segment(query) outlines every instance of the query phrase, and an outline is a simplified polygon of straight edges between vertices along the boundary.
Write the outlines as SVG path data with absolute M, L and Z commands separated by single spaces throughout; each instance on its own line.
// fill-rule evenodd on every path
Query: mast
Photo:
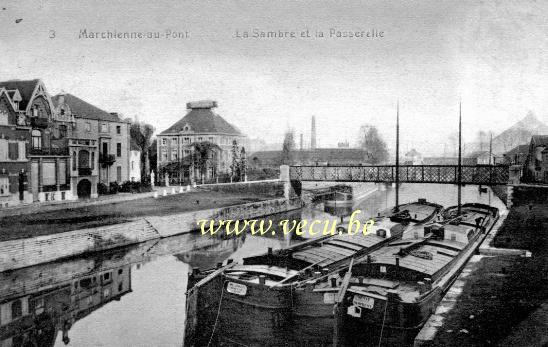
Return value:
M 491 165 L 495 163 L 493 162 L 492 164 L 492 131 L 490 134 L 489 152 L 489 165 Z
M 461 102 L 459 102 L 459 137 L 458 158 L 458 173 L 457 178 L 458 192 L 458 213 L 460 216 L 461 210 L 461 193 L 462 171 L 462 147 L 461 149 L 462 141 L 462 131 L 461 110 Z
M 395 211 L 398 212 L 399 208 L 398 209 L 399 201 L 399 101 L 398 99 L 397 106 L 397 113 L 396 134 L 396 170 L 395 179 L 396 191 L 395 200 L 396 198 L 395 205 Z

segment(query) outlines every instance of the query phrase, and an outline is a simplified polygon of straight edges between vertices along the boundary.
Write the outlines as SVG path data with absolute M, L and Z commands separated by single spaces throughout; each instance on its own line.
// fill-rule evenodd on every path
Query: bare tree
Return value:
M 293 152 L 296 146 L 295 141 L 294 131 L 292 129 L 288 131 L 284 134 L 284 138 L 282 147 L 282 151 L 280 161 L 282 165 L 289 165 L 293 164 Z
M 383 140 L 376 127 L 371 125 L 362 125 L 359 130 L 359 146 L 364 149 L 367 153 L 367 158 L 365 158 L 369 163 L 374 164 L 378 164 L 386 162 L 388 159 L 388 153 L 387 146 L 384 140 Z

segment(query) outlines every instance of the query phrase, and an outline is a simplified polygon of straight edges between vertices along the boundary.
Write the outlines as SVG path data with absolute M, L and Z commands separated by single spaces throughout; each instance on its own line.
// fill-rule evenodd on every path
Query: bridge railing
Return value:
M 372 165 L 370 166 L 290 166 L 289 175 L 291 180 L 306 181 L 329 181 L 352 182 L 395 182 L 396 176 L 396 165 Z M 401 165 L 399 168 L 399 181 L 406 183 L 433 183 L 456 184 L 458 180 L 458 165 Z M 475 184 L 492 185 L 507 184 L 509 179 L 509 167 L 505 165 L 461 165 L 462 173 L 462 183 L 467 184 Z

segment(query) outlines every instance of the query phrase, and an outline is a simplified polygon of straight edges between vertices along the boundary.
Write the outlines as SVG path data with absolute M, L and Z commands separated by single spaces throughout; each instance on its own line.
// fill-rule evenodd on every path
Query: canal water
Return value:
M 104 253 L 0 273 L 0 347 L 35 346 L 182 346 L 184 342 L 185 302 L 188 274 L 195 267 L 206 269 L 229 258 L 236 260 L 266 251 L 269 246 L 276 249 L 304 240 L 300 238 L 279 235 L 266 237 L 246 235 L 231 238 L 205 237 L 198 234 L 186 234 Z M 457 188 L 451 185 L 437 185 L 403 184 L 400 189 L 400 204 L 423 198 L 448 206 L 457 204 Z M 360 209 L 364 216 L 372 216 L 394 204 L 394 188 L 379 186 L 378 190 L 354 204 L 353 209 Z M 503 205 L 488 189 L 486 193 L 480 193 L 477 186 L 465 186 L 462 191 L 462 202 L 482 202 L 503 209 Z M 276 219 L 314 219 L 337 218 L 325 213 L 322 204 L 284 215 L 269 217 Z M 273 341 L 264 341 L 264 345 L 272 345 Z M 334 213 L 341 213 L 346 209 L 340 208 Z

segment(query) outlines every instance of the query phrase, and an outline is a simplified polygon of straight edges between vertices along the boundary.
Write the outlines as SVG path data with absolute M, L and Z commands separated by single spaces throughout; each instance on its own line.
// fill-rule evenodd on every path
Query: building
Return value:
M 50 97 L 43 82 L 37 78 L 33 80 L 13 80 L 0 82 L 0 193 L 0 201 L 2 207 L 35 201 L 68 200 L 73 199 L 69 177 L 70 159 L 68 151 L 68 139 L 71 134 L 75 119 L 69 115 L 57 113 Z
M 212 110 L 218 106 L 216 101 L 207 100 L 187 103 L 187 114 L 181 119 L 157 136 L 157 151 L 158 155 L 157 170 L 160 179 L 164 180 L 165 174 L 168 174 L 171 180 L 183 182 L 188 180 L 192 181 L 201 176 L 206 179 L 211 179 L 220 174 L 231 174 L 234 156 L 239 154 L 242 148 L 247 147 L 247 138 L 240 130 Z M 201 171 L 196 164 L 196 156 L 205 143 L 209 143 L 212 149 L 206 162 L 206 166 Z
M 135 182 L 141 182 L 141 150 L 135 142 L 131 141 L 130 144 L 130 174 L 129 172 L 130 181 Z
M 524 165 L 527 159 L 529 152 L 529 144 L 524 145 L 519 145 L 515 147 L 511 150 L 503 154 L 503 163 L 509 165 Z
M 423 160 L 421 155 L 417 150 L 413 149 L 412 149 L 406 153 L 404 157 L 403 165 L 421 165 Z
M 81 198 L 97 197 L 97 185 L 101 183 L 107 186 L 114 182 L 120 184 L 130 179 L 130 125 L 128 121 L 123 120 L 115 113 L 109 113 L 71 94 L 58 94 L 53 99 L 56 109 L 58 113 L 72 117 L 75 121 L 73 132 L 69 139 L 69 149 L 72 162 L 70 173 L 70 177 L 74 194 Z
M 529 145 L 529 150 L 525 165 L 526 173 L 524 179 L 528 181 L 548 183 L 548 135 L 533 135 Z
M 290 160 L 295 165 L 368 165 L 368 160 L 369 156 L 366 150 L 359 148 L 320 148 L 316 149 L 304 150 L 300 151 L 298 150 L 290 153 Z M 248 159 L 249 166 L 254 169 L 277 169 L 281 165 L 282 159 L 282 151 L 259 151 L 250 155 Z
M 495 156 L 491 153 L 488 151 L 475 151 L 465 156 L 463 163 L 463 164 L 468 165 L 490 165 L 495 163 Z

